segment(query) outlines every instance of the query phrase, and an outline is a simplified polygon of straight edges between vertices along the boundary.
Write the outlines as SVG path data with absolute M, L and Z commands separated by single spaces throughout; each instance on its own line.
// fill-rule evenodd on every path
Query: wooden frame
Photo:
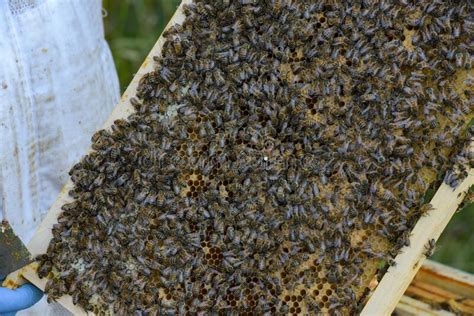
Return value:
M 369 316 L 374 315 L 390 315 L 400 299 L 426 258 L 424 254 L 426 250 L 426 246 L 431 239 L 437 240 L 447 225 L 465 196 L 470 186 L 474 184 L 474 169 L 470 169 L 468 176 L 455 190 L 443 183 L 439 188 L 430 203 L 434 207 L 427 215 L 420 218 L 412 231 L 410 238 L 410 247 L 404 247 L 395 259 L 395 265 L 389 268 L 374 291 L 365 305 L 361 315 Z
M 428 260 L 427 259 L 418 272 L 403 296 L 397 305 L 395 309 L 397 316 L 442 315 L 455 315 L 458 313 L 470 315 L 474 314 L 474 275 Z
M 413 230 L 410 240 L 412 246 L 403 250 L 395 259 L 396 265 L 388 270 L 368 300 L 361 315 L 389 315 L 393 310 L 425 259 L 423 254 L 425 247 L 429 240 L 438 238 L 461 202 L 468 189 L 474 182 L 474 170 L 470 170 L 467 178 L 454 190 L 443 183 L 431 201 L 434 209 L 420 219 Z M 71 201 L 68 193 L 74 185 L 70 179 L 62 190 L 58 198 L 52 206 L 27 247 L 33 256 L 45 253 L 52 236 L 51 230 L 61 212 L 61 206 Z M 109 128 L 115 120 L 128 117 L 133 111 L 129 98 L 134 95 L 140 78 L 145 74 L 153 70 L 153 56 L 159 56 L 165 40 L 161 35 L 127 88 L 118 104 L 106 122 L 103 128 Z M 22 275 L 44 291 L 47 279 L 39 279 L 36 272 L 38 263 L 34 263 L 22 269 Z M 86 315 L 85 311 L 78 306 L 73 305 L 71 296 L 63 296 L 57 301 L 76 315 Z M 192 2 L 192 0 L 183 0 L 165 29 L 176 23 L 181 24 L 184 20 L 183 5 Z

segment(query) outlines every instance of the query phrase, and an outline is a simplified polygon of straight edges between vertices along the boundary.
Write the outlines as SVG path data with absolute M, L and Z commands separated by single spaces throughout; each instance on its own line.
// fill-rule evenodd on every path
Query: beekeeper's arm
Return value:
M 117 74 L 109 48 L 104 38 L 102 8 L 101 1 L 93 0 L 69 1 L 45 0 L 28 0 L 0 1 L 0 103 L 0 194 L 3 198 L 6 215 L 16 234 L 27 244 L 33 237 L 34 233 L 68 179 L 68 170 L 88 151 L 91 135 L 103 125 L 119 99 L 119 87 Z M 14 292 L 0 289 L 0 306 L 22 307 L 30 305 L 41 295 L 31 284 Z M 46 316 L 56 314 L 52 310 L 54 306 L 43 299 L 28 310 L 30 314 Z M 36 254 L 36 250 L 28 247 L 31 252 Z

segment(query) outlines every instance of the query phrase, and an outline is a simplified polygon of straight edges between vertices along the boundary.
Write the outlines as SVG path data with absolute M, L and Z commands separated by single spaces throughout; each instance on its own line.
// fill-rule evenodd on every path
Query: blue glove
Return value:
M 12 290 L 5 288 L 0 287 L 0 316 L 14 316 L 16 312 L 30 307 L 40 300 L 43 295 L 43 292 L 33 285 L 28 283 L 21 286 L 17 290 Z

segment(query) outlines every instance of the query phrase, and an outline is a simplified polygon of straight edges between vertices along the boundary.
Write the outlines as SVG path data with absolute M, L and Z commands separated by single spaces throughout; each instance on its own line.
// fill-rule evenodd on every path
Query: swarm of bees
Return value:
M 357 1 L 225 0 L 198 0 L 184 7 L 185 21 L 166 30 L 162 56 L 155 57 L 156 70 L 143 76 L 132 103 L 136 113 L 93 135 L 93 150 L 69 171 L 75 187 L 69 192 L 74 202 L 64 205 L 46 254 L 40 256 L 39 276 L 49 278 L 46 290 L 50 300 L 70 293 L 75 303 L 96 313 L 152 315 L 323 314 L 353 314 L 359 310 L 376 272 L 409 243 L 410 230 L 419 218 L 431 208 L 423 200 L 424 192 L 438 179 L 456 187 L 473 164 L 473 154 L 468 145 L 474 130 L 466 124 L 473 116 L 473 88 L 474 14 L 472 1 L 402 1 L 368 0 Z

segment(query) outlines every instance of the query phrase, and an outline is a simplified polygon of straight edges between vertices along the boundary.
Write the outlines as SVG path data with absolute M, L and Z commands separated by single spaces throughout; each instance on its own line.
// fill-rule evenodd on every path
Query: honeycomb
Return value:
M 200 0 L 184 7 L 185 21 L 166 30 L 162 56 L 157 56 L 155 70 L 141 78 L 136 97 L 130 101 L 137 111 L 128 118 L 116 121 L 110 130 L 98 131 L 92 138 L 94 150 L 71 169 L 73 203 L 64 205 L 46 254 L 40 256 L 39 276 L 49 278 L 46 290 L 50 301 L 69 293 L 76 304 L 97 314 L 193 315 L 198 314 L 242 315 L 312 315 L 317 314 L 348 315 L 358 313 L 366 298 L 402 247 L 408 245 L 409 232 L 418 219 L 431 209 L 423 200 L 425 190 L 444 181 L 455 188 L 474 160 L 467 146 L 472 139 L 472 128 L 466 127 L 473 114 L 472 34 L 474 27 L 472 4 L 449 2 L 327 1 Z

